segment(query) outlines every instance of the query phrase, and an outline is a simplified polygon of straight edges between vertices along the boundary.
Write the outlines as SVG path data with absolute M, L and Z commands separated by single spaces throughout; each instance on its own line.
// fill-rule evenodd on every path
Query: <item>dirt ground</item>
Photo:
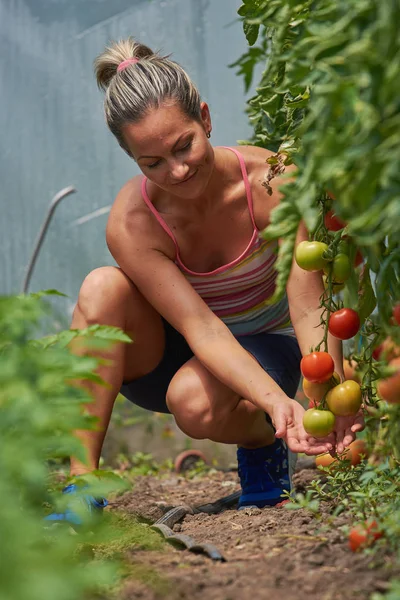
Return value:
M 321 509 L 322 518 L 316 518 L 306 509 L 293 511 L 285 508 L 248 509 L 241 511 L 230 509 L 216 515 L 198 514 L 186 515 L 182 521 L 174 526 L 174 530 L 189 535 L 197 541 L 215 544 L 225 558 L 225 562 L 215 562 L 206 556 L 179 549 L 168 543 L 164 552 L 131 550 L 128 555 L 134 569 L 143 566 L 159 574 L 163 583 L 154 584 L 153 580 L 139 582 L 128 578 L 121 589 L 121 600 L 159 600 L 160 598 L 201 600 L 259 600 L 264 599 L 277 600 L 291 598 L 307 600 L 311 597 L 320 600 L 367 600 L 374 591 L 384 592 L 388 586 L 387 581 L 394 574 L 391 558 L 381 552 L 376 556 L 352 553 L 341 527 L 346 524 L 346 516 L 331 517 L 331 507 L 326 506 Z M 139 515 L 151 522 L 157 521 L 170 507 L 186 504 L 193 506 L 214 501 L 239 489 L 237 473 L 216 471 L 190 479 L 173 474 L 163 479 L 152 477 L 141 477 L 136 480 L 134 490 L 125 494 L 112 503 L 110 509 Z M 320 473 L 314 469 L 303 469 L 295 474 L 296 490 L 304 492 L 309 482 Z

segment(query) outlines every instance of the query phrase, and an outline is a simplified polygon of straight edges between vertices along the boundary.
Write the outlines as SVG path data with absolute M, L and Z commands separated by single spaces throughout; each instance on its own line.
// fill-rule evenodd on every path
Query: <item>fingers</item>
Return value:
M 278 438 L 284 438 L 287 434 L 287 421 L 285 415 L 281 414 L 279 414 L 275 419 L 273 425 L 274 423 L 275 431 L 275 437 Z
M 289 436 L 286 441 L 287 445 L 291 451 L 299 453 L 299 452 L 304 453 L 308 455 L 316 455 L 325 453 L 329 452 L 332 448 L 331 444 L 322 442 L 313 438 L 308 438 L 300 439 L 297 437 Z

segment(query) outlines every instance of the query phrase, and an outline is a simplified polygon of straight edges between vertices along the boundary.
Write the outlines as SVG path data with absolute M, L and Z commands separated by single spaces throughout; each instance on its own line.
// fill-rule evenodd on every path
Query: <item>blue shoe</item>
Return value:
M 101 516 L 104 508 L 108 505 L 108 501 L 104 498 L 95 498 L 89 494 L 83 494 L 74 498 L 75 509 L 79 502 L 88 515 L 88 519 L 86 520 L 82 514 L 82 509 L 77 512 L 73 510 L 73 506 L 67 506 L 66 510 L 62 513 L 51 513 L 44 518 L 45 522 L 60 523 L 66 523 L 78 527 L 82 526 L 88 521 L 91 521 Z M 63 494 L 71 494 L 75 495 L 79 488 L 74 484 L 70 484 L 62 490 Z
M 276 439 L 273 444 L 255 449 L 246 449 L 242 447 L 237 449 L 238 469 L 242 491 L 237 508 L 274 506 L 280 503 L 285 499 L 281 496 L 285 492 L 290 492 L 292 488 L 291 478 L 294 471 L 297 455 L 289 451 L 285 443 L 280 439 Z

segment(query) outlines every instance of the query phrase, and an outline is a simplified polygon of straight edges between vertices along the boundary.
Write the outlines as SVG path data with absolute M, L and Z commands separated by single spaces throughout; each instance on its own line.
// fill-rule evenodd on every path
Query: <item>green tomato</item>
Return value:
M 345 285 L 344 283 L 340 283 L 332 282 L 332 288 L 333 294 L 337 294 L 344 289 Z M 327 289 L 328 289 L 329 285 L 328 284 L 327 275 L 323 275 L 323 280 L 324 288 Z
M 328 250 L 328 247 L 326 243 L 315 241 L 302 241 L 297 246 L 295 250 L 295 259 L 299 267 L 307 271 L 318 271 L 322 269 L 327 265 L 327 261 L 323 256 L 324 252 Z
M 333 431 L 335 424 L 335 415 L 331 411 L 325 410 L 320 410 L 313 408 L 306 410 L 303 416 L 303 425 L 306 432 L 316 438 L 321 438 L 326 436 Z
M 343 253 L 338 253 L 332 262 L 328 264 L 324 267 L 324 273 L 328 275 L 331 270 L 332 274 L 332 280 L 337 283 L 342 283 L 346 281 L 350 276 L 351 272 L 351 264 L 348 256 Z

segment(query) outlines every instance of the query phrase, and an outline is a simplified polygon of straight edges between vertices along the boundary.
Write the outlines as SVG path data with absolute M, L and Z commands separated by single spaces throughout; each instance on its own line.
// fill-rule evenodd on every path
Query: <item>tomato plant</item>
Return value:
M 392 534 L 387 541 L 397 552 L 400 547 L 400 535 L 393 523 L 400 523 L 400 494 L 392 483 L 399 478 L 400 452 L 400 397 L 397 385 L 398 370 L 394 376 L 387 367 L 398 367 L 392 361 L 400 357 L 400 221 L 398 149 L 400 144 L 398 79 L 395 68 L 400 54 L 400 39 L 397 31 L 400 20 L 400 4 L 391 0 L 383 4 L 378 0 L 362 3 L 352 0 L 293 3 L 289 0 L 245 0 L 239 11 L 245 22 L 245 33 L 252 48 L 236 63 L 249 88 L 257 63 L 262 62 L 261 79 L 249 104 L 248 111 L 254 130 L 253 143 L 276 153 L 267 160 L 266 177 L 269 181 L 281 166 L 296 164 L 295 174 L 282 189 L 283 196 L 262 236 L 268 240 L 281 240 L 276 265 L 278 273 L 273 301 L 283 297 L 291 269 L 299 223 L 304 221 L 311 240 L 328 245 L 322 256 L 328 262 L 323 268 L 324 290 L 320 298 L 320 343 L 312 342 L 313 350 L 329 352 L 336 341 L 328 335 L 332 315 L 344 306 L 352 309 L 359 315 L 360 325 L 355 337 L 345 343 L 346 359 L 344 366 L 346 381 L 356 379 L 361 386 L 366 413 L 366 436 L 371 452 L 370 460 L 348 479 L 340 479 L 339 471 L 328 481 L 335 493 L 330 498 L 347 512 L 368 517 L 380 511 Z M 344 231 L 330 221 L 335 213 L 346 226 Z M 352 484 L 357 494 L 348 493 Z M 325 498 L 326 487 L 319 497 Z
M 362 401 L 362 395 L 360 385 L 356 382 L 352 380 L 348 380 L 334 387 L 327 393 L 326 400 L 329 410 L 337 416 L 348 416 L 355 415 L 360 409 Z
M 322 383 L 328 381 L 332 376 L 334 372 L 334 362 L 330 354 L 326 352 L 312 352 L 302 358 L 300 365 L 302 374 L 309 382 L 316 383 Z
M 350 308 L 343 308 L 331 314 L 329 321 L 329 332 L 336 337 L 342 340 L 349 339 L 355 336 L 360 327 L 360 320 L 357 312 Z
M 314 241 L 302 241 L 297 246 L 295 252 L 295 259 L 298 265 L 303 269 L 309 271 L 318 271 L 322 269 L 326 266 L 327 262 L 323 256 L 328 247 L 325 243 Z
M 335 415 L 329 410 L 309 409 L 304 413 L 303 420 L 303 424 L 305 431 L 314 437 L 319 438 L 323 438 L 333 431 L 335 424 Z

